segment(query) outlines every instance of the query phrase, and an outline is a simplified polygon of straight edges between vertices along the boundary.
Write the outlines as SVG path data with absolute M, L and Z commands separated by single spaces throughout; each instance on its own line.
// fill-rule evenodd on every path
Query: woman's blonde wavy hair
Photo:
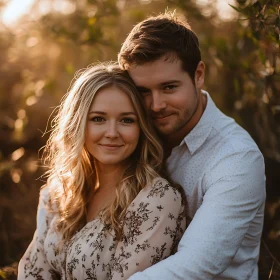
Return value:
M 131 99 L 137 114 L 141 131 L 138 146 L 131 157 L 131 161 L 116 189 L 116 197 L 112 204 L 104 210 L 102 216 L 103 222 L 112 226 L 116 233 L 118 240 L 122 235 L 121 221 L 127 208 L 140 191 L 147 185 L 151 184 L 153 179 L 157 177 L 163 158 L 163 153 L 161 145 L 155 134 L 145 111 L 139 94 L 136 87 L 126 71 L 121 70 L 116 63 L 103 63 L 88 68 L 78 76 L 58 107 L 58 112 L 52 123 L 53 129 L 44 151 L 43 157 L 50 170 L 46 173 L 48 179 L 46 185 L 49 189 L 52 211 L 58 212 L 59 217 L 56 228 L 62 235 L 63 241 L 69 241 L 73 235 L 83 227 L 86 223 L 87 208 L 90 195 L 97 182 L 97 176 L 93 158 L 85 148 L 85 131 L 88 112 L 95 95 L 102 88 L 114 86 L 124 91 Z

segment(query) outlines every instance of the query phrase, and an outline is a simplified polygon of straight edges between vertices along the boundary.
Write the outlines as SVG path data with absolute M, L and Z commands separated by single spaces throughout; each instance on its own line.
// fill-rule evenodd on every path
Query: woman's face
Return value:
M 90 107 L 87 119 L 85 138 L 85 147 L 95 159 L 98 165 L 118 165 L 125 162 L 125 160 L 129 158 L 135 150 L 138 143 L 140 132 L 140 128 L 136 111 L 128 95 L 120 89 L 114 86 L 110 86 L 102 89 L 97 92 Z

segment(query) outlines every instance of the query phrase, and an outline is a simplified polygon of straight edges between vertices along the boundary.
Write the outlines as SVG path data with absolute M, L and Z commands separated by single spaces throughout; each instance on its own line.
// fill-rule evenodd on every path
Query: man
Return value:
M 205 66 L 201 59 L 198 39 L 187 23 L 176 18 L 173 14 L 168 13 L 155 17 L 148 18 L 134 27 L 125 41 L 119 54 L 119 63 L 123 69 L 127 70 L 142 94 L 145 106 L 150 114 L 152 122 L 163 140 L 165 151 L 169 156 L 166 162 L 168 174 L 173 181 L 183 186 L 187 200 L 187 214 L 191 221 L 178 247 L 178 252 L 172 256 L 147 269 L 132 276 L 130 280 L 158 279 L 162 280 L 173 279 L 258 279 L 258 270 L 257 266 L 263 222 L 265 198 L 265 179 L 263 158 L 257 146 L 246 131 L 239 126 L 234 120 L 226 116 L 216 107 L 209 94 L 203 90 Z

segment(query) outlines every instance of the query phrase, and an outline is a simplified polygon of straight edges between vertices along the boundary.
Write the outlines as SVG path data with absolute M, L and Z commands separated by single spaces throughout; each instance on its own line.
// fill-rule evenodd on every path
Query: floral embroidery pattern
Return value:
M 97 219 L 88 223 L 78 232 L 73 237 L 69 243 L 61 248 L 59 244 L 60 239 L 58 234 L 54 232 L 51 222 L 52 218 L 46 210 L 45 220 L 42 227 L 34 237 L 31 245 L 21 261 L 24 268 L 19 274 L 25 276 L 18 279 L 34 279 L 38 280 L 51 279 L 96 279 L 100 280 L 111 279 L 126 279 L 137 271 L 141 271 L 176 252 L 179 241 L 186 227 L 183 201 L 179 191 L 162 178 L 156 178 L 152 185 L 143 189 L 128 208 L 122 223 L 123 233 L 121 240 L 117 240 L 115 233 L 110 226 L 102 223 L 101 219 Z M 38 210 L 46 204 L 48 200 L 41 199 Z

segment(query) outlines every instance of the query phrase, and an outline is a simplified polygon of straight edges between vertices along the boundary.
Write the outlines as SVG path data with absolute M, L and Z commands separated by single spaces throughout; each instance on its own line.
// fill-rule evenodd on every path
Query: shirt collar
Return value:
M 217 108 L 207 91 L 202 90 L 203 94 L 206 95 L 207 99 L 207 104 L 202 116 L 199 121 L 196 125 L 191 131 L 183 140 L 180 145 L 181 145 L 185 142 L 192 156 L 195 152 L 195 151 L 201 147 L 209 135 L 211 131 L 212 127 L 214 123 L 217 118 L 216 116 Z

